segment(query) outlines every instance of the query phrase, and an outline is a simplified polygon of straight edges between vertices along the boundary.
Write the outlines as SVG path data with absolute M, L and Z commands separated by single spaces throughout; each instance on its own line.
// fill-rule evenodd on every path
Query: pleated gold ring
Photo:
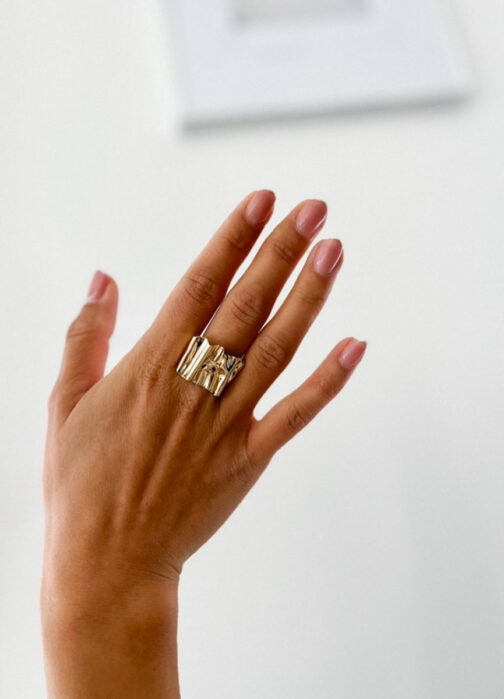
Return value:
M 223 346 L 210 344 L 207 338 L 203 336 L 193 336 L 179 361 L 176 370 L 179 375 L 186 380 L 203 387 L 215 397 L 219 397 L 227 386 L 244 366 L 244 355 L 240 357 L 234 356 L 226 352 Z

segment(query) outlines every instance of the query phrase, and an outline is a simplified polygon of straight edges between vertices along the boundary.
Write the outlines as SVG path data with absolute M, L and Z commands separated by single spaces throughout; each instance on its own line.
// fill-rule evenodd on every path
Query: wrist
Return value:
M 180 575 L 171 569 L 169 575 L 162 575 L 142 570 L 110 558 L 104 560 L 97 557 L 83 561 L 83 556 L 70 558 L 59 555 L 50 555 L 46 553 L 41 590 L 41 610 L 42 618 L 67 620 L 76 617 L 88 620 L 111 619 L 118 616 L 134 621 L 140 617 L 157 617 L 176 614 L 178 605 L 178 588 Z
M 43 584 L 41 599 L 41 617 L 44 636 L 48 634 L 55 636 L 67 633 L 80 633 L 86 630 L 110 628 L 120 630 L 142 628 L 146 630 L 160 626 L 172 627 L 177 618 L 178 612 L 177 589 L 171 586 L 147 585 L 138 588 L 114 591 L 113 587 L 95 587 L 84 594 L 71 592 L 55 597 L 53 590 L 49 595 Z
M 52 567 L 46 567 L 42 586 L 41 613 L 49 697 L 56 699 L 68 696 L 94 696 L 99 688 L 102 696 L 178 698 L 177 647 L 178 580 L 134 575 L 94 575 L 94 577 L 56 574 Z M 80 693 L 73 694 L 72 687 L 78 684 Z

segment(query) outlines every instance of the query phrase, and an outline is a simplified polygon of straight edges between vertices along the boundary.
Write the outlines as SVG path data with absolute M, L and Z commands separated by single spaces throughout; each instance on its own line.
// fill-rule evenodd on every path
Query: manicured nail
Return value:
M 254 193 L 247 205 L 245 211 L 245 218 L 248 223 L 253 226 L 258 226 L 266 222 L 272 212 L 275 201 L 275 194 L 269 190 L 261 190 Z
M 310 200 L 306 202 L 297 215 L 296 220 L 296 229 L 298 233 L 310 241 L 320 229 L 326 220 L 327 214 L 327 206 L 325 202 L 318 200 Z
M 107 275 L 100 271 L 96 271 L 92 279 L 88 292 L 87 298 L 87 302 L 95 302 L 99 300 L 103 295 L 110 279 Z
M 315 271 L 322 276 L 329 276 L 336 267 L 342 256 L 343 250 L 341 242 L 336 239 L 331 239 L 320 242 L 315 248 L 315 252 L 313 264 Z
M 356 367 L 364 355 L 368 343 L 351 338 L 337 353 L 337 357 L 340 364 L 345 370 L 350 371 Z

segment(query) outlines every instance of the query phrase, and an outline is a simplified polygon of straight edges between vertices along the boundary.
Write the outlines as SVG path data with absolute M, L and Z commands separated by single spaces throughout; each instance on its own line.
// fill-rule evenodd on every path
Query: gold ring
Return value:
M 195 336 L 191 340 L 179 361 L 176 370 L 179 375 L 186 380 L 203 387 L 216 397 L 220 396 L 224 389 L 244 366 L 244 356 L 237 357 L 227 353 L 221 345 L 210 345 L 209 341 L 204 336 Z

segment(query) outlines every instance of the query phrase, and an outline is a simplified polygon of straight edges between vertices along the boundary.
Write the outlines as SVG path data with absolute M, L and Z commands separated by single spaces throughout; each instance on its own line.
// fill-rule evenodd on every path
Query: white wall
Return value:
M 317 195 L 329 201 L 330 215 L 325 234 L 343 238 L 347 258 L 333 297 L 296 359 L 265 402 L 264 408 L 309 372 L 338 338 L 353 333 L 369 340 L 368 356 L 344 394 L 297 440 L 284 449 L 228 524 L 186 565 L 181 588 L 180 652 L 183 699 L 217 698 L 498 699 L 504 692 L 504 579 L 503 300 L 504 6 L 501 0 L 453 0 L 479 71 L 480 92 L 474 102 L 460 107 L 318 119 L 182 134 L 175 129 L 177 114 L 166 19 L 159 0 L 113 1 L 2 0 L 0 7 L 0 328 L 0 569 L 0 697 L 34 699 L 44 695 L 37 611 L 42 535 L 40 477 L 47 396 L 58 367 L 65 328 L 80 306 L 93 270 L 102 267 L 117 278 L 123 296 L 112 357 L 118 359 L 150 321 L 178 276 L 235 202 L 251 189 L 269 186 L 278 192 L 278 218 L 301 198 Z

